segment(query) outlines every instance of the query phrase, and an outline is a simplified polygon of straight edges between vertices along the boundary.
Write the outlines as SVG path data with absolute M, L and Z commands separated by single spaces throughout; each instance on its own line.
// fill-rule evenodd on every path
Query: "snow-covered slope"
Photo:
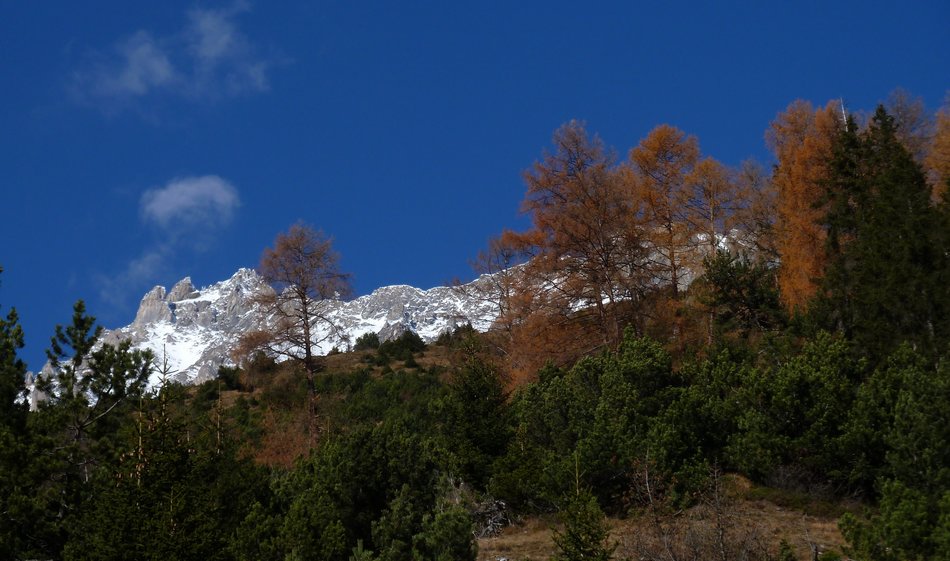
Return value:
M 169 291 L 158 285 L 143 297 L 134 321 L 128 326 L 106 332 L 102 341 L 111 343 L 130 338 L 136 347 L 153 350 L 158 366 L 166 360 L 173 378 L 184 383 L 200 382 L 214 377 L 219 366 L 232 363 L 229 354 L 243 333 L 265 327 L 265 320 L 253 300 L 253 296 L 272 290 L 252 269 L 241 269 L 229 279 L 197 290 L 189 278 L 182 279 Z M 383 341 L 410 329 L 428 342 L 435 340 L 441 333 L 467 323 L 479 330 L 487 330 L 497 313 L 490 303 L 478 297 L 472 286 L 485 280 L 481 279 L 465 287 L 438 287 L 427 290 L 401 285 L 384 287 L 354 300 L 326 302 L 333 322 L 340 330 L 340 335 L 324 341 L 322 351 L 327 353 L 333 346 L 345 350 L 361 335 L 368 332 L 377 333 Z

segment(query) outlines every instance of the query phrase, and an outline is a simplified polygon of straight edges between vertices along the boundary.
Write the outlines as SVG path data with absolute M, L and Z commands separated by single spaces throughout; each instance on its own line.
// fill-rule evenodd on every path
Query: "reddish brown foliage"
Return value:
M 301 365 L 307 377 L 309 397 L 310 438 L 312 443 L 316 443 L 317 433 L 315 377 L 323 368 L 323 358 L 317 354 L 319 344 L 330 337 L 335 332 L 335 326 L 327 314 L 326 301 L 343 297 L 350 293 L 349 276 L 338 270 L 338 255 L 332 250 L 332 239 L 306 225 L 296 223 L 288 232 L 279 234 L 275 240 L 274 247 L 265 249 L 258 272 L 277 290 L 257 297 L 257 302 L 273 322 L 269 330 L 250 333 L 244 337 L 238 347 L 239 351 L 245 354 L 262 349 L 272 356 L 283 356 Z
M 300 411 L 293 415 L 279 414 L 273 410 L 267 409 L 264 414 L 263 425 L 263 438 L 258 449 L 254 455 L 255 460 L 265 465 L 289 468 L 293 466 L 295 461 L 307 453 L 309 445 L 307 416 Z
M 524 268 L 526 279 L 524 287 L 531 295 L 528 307 L 539 311 L 553 329 L 572 323 L 587 324 L 595 330 L 597 345 L 608 345 L 619 341 L 622 326 L 630 319 L 617 316 L 619 301 L 639 301 L 647 275 L 641 202 L 598 138 L 589 138 L 581 123 L 570 122 L 554 134 L 554 150 L 548 153 L 524 175 L 528 189 L 522 209 L 531 215 L 534 228 L 526 233 L 509 235 L 509 239 L 533 258 Z
M 833 140 L 840 123 L 840 106 L 831 101 L 824 109 L 815 110 L 810 103 L 800 100 L 792 103 L 784 113 L 779 114 L 767 132 L 766 138 L 777 159 L 773 180 L 777 193 L 777 213 L 776 244 L 781 263 L 779 274 L 779 284 L 783 301 L 790 311 L 803 310 L 817 291 L 827 260 L 825 245 L 826 234 L 820 224 L 825 212 L 821 205 L 824 184 L 829 176 L 829 163 L 832 153 Z
M 945 195 L 950 178 L 950 96 L 948 96 L 947 103 L 942 107 L 937 116 L 935 132 L 929 152 L 926 157 L 926 164 L 929 169 L 934 190 L 934 200 L 940 200 Z
M 650 332 L 679 346 L 690 345 L 694 336 L 686 337 L 683 329 L 698 329 L 708 338 L 708 320 L 685 309 L 682 292 L 701 271 L 703 257 L 717 248 L 724 236 L 730 232 L 743 205 L 736 174 L 712 158 L 701 159 L 697 139 L 667 124 L 656 128 L 631 151 L 629 161 L 619 165 L 597 137 L 589 137 L 582 124 L 572 121 L 556 131 L 551 149 L 524 174 L 527 190 L 522 209 L 531 216 L 533 227 L 524 233 L 504 232 L 479 258 L 479 272 L 507 272 L 496 281 L 501 330 L 507 343 L 509 369 L 515 381 L 531 376 L 543 363 L 567 364 L 582 355 L 616 344 L 627 326 L 639 333 Z M 508 269 L 513 261 L 524 263 L 515 269 Z M 748 221 L 760 218 L 749 211 Z
M 689 203 L 691 196 L 687 180 L 699 160 L 700 154 L 697 139 L 669 125 L 659 125 L 630 152 L 630 166 L 637 195 L 644 201 L 644 217 L 654 253 L 652 263 L 653 272 L 671 291 L 674 297 L 685 287 L 685 274 L 695 241 L 696 232 L 690 219 Z

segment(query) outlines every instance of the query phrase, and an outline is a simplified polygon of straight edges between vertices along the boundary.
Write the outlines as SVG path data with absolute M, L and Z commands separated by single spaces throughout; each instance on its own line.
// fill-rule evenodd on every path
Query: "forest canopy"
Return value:
M 739 526 L 723 480 L 740 478 L 766 493 L 860 506 L 839 512 L 843 547 L 822 555 L 882 560 L 950 558 L 950 151 L 950 107 L 931 114 L 909 94 L 898 92 L 872 113 L 850 114 L 835 100 L 820 107 L 798 100 L 779 113 L 764 134 L 775 159 L 770 167 L 751 161 L 732 168 L 703 151 L 698 138 L 669 124 L 658 125 L 621 156 L 576 120 L 556 129 L 549 149 L 524 172 L 527 230 L 501 232 L 476 259 L 477 270 L 492 274 L 480 295 L 495 306 L 499 318 L 486 334 L 463 326 L 428 344 L 411 331 L 389 341 L 366 333 L 351 352 L 316 357 L 310 330 L 322 329 L 319 300 L 348 291 L 329 237 L 307 226 L 295 225 L 264 252 L 261 269 L 285 289 L 267 303 L 283 317 L 280 331 L 248 337 L 235 367 L 222 367 L 216 379 L 191 388 L 170 383 L 167 368 L 150 353 L 100 340 L 101 329 L 80 300 L 50 340 L 48 373 L 34 382 L 45 397 L 30 410 L 21 326 L 15 308 L 0 318 L 0 557 L 11 559 L 182 559 L 475 560 L 478 541 L 527 516 L 552 516 L 554 559 L 790 559 L 802 553 L 774 536 L 754 535 Z M 614 542 L 606 516 L 644 521 L 638 538 Z M 273 349 L 296 352 L 283 361 Z

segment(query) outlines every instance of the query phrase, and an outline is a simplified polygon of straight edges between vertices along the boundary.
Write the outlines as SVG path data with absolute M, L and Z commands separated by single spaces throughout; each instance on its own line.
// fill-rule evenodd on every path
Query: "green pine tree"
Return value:
M 24 335 L 15 309 L 11 309 L 5 318 L 0 317 L 0 558 L 13 559 L 20 557 L 26 547 L 27 538 L 29 534 L 28 521 L 33 518 L 32 503 L 28 490 L 24 488 L 23 474 L 28 472 L 27 468 L 26 417 L 27 413 L 25 387 L 26 365 L 16 354 L 24 345 Z
M 33 555 L 59 558 L 76 529 L 76 517 L 83 513 L 92 496 L 99 469 L 107 470 L 120 452 L 117 447 L 119 432 L 135 409 L 151 370 L 152 353 L 132 350 L 128 340 L 116 346 L 105 344 L 95 348 L 102 328 L 95 325 L 95 318 L 87 314 L 83 301 L 75 303 L 71 325 L 57 327 L 47 354 L 51 370 L 49 375 L 38 378 L 37 386 L 45 396 L 37 412 L 30 414 L 30 456 L 36 460 L 30 473 L 37 479 L 33 501 L 42 514 L 30 522 L 35 526 Z
M 554 531 L 554 541 L 559 551 L 552 557 L 552 561 L 609 561 L 616 547 L 609 542 L 609 527 L 595 497 L 587 491 L 578 490 L 577 494 L 569 499 L 566 505 L 560 512 L 560 517 L 564 527 L 563 531 Z
M 950 416 L 950 364 L 945 360 L 936 368 L 925 368 L 904 357 L 896 357 L 900 360 L 893 363 L 901 369 L 891 369 L 884 380 L 889 384 L 876 388 L 873 405 L 879 405 L 880 411 L 868 421 L 879 420 L 883 437 L 884 465 L 878 468 L 879 509 L 864 520 L 848 514 L 841 521 L 842 532 L 849 542 L 855 557 L 881 561 L 940 559 L 950 559 L 950 426 L 946 421 Z
M 945 351 L 950 337 L 950 291 L 946 290 L 950 264 L 950 238 L 945 213 L 931 201 L 931 189 L 921 168 L 898 139 L 895 120 L 880 106 L 866 130 L 859 131 L 852 120 L 838 135 L 831 164 L 832 175 L 827 185 L 827 213 L 825 219 L 829 264 L 815 311 L 821 325 L 841 332 L 876 363 L 890 354 L 901 341 L 907 341 L 933 360 Z
M 491 474 L 491 467 L 494 460 L 503 455 L 511 438 L 506 392 L 498 369 L 478 358 L 472 358 L 457 371 L 449 385 L 448 396 L 444 401 L 445 411 L 444 434 L 458 467 L 458 475 L 467 483 L 482 490 Z

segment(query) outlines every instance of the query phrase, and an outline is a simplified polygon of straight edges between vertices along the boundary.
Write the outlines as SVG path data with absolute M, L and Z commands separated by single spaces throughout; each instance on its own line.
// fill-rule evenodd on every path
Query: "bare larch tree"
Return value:
M 333 301 L 350 296 L 350 275 L 338 270 L 339 255 L 332 250 L 332 240 L 322 232 L 306 225 L 298 223 L 276 237 L 273 248 L 266 248 L 261 257 L 259 273 L 275 290 L 259 296 L 256 300 L 267 318 L 265 330 L 250 333 L 242 338 L 241 347 L 244 352 L 262 350 L 272 356 L 290 359 L 301 366 L 307 378 L 309 429 L 311 445 L 315 444 L 317 435 L 316 408 L 317 399 L 315 377 L 326 367 L 320 345 L 338 334 L 338 327 L 329 315 Z

